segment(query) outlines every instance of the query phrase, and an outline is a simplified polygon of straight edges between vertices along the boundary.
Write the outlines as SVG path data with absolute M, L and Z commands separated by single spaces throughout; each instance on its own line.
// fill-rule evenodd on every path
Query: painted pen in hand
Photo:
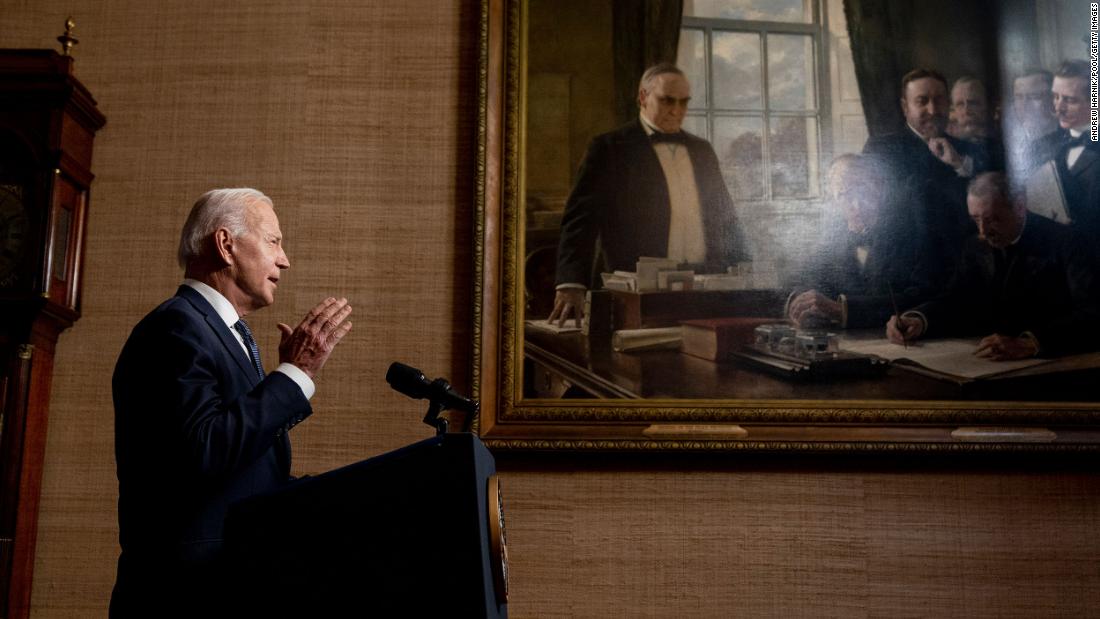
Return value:
M 895 325 L 902 338 L 903 346 L 906 350 L 908 347 L 906 334 L 906 330 L 902 322 L 902 318 L 897 305 L 896 300 L 892 286 L 892 285 L 888 280 L 887 284 L 895 319 Z

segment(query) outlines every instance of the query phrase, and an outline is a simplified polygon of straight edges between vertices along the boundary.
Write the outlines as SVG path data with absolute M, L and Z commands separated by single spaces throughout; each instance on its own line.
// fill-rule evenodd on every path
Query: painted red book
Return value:
M 731 353 L 746 345 L 752 344 L 754 337 L 754 331 L 757 326 L 782 322 L 782 318 L 727 317 L 721 318 L 695 319 L 682 321 L 682 339 L 681 352 L 690 355 L 713 361 L 726 361 Z

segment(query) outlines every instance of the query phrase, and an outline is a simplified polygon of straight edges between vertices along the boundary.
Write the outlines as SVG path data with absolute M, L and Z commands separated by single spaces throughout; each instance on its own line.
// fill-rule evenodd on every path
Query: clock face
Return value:
M 20 275 L 19 268 L 23 261 L 29 234 L 29 219 L 22 189 L 14 185 L 0 184 L 0 288 L 10 287 L 16 283 Z

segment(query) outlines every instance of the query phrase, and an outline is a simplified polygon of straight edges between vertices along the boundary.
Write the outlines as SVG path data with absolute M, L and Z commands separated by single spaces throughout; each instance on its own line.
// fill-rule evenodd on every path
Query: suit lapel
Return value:
M 176 295 L 182 297 L 192 304 L 204 317 L 208 325 L 217 336 L 229 357 L 233 358 L 248 382 L 250 388 L 254 388 L 260 381 L 247 355 L 228 327 L 210 304 L 196 291 L 187 285 L 181 285 Z M 290 476 L 291 448 L 288 432 L 281 432 L 275 439 L 275 457 L 284 476 Z
M 1087 169 L 1097 164 L 1100 159 L 1100 155 L 1096 150 L 1086 146 L 1074 164 L 1069 170 L 1070 174 L 1076 177 L 1080 177 L 1084 176 Z
M 1017 243 L 1007 249 L 1006 271 L 1002 288 L 999 292 L 1004 305 L 1011 307 L 1017 304 L 1010 298 L 1011 292 L 1030 289 L 1029 282 L 1035 275 L 1043 270 L 1043 263 L 1047 260 L 1042 256 L 1053 248 L 1043 247 L 1045 237 L 1042 233 L 1041 225 L 1046 222 L 1036 215 L 1027 213 L 1024 231 Z
M 255 369 L 251 366 L 251 360 L 247 359 L 243 349 L 214 309 L 199 293 L 188 286 L 184 285 L 179 288 L 176 295 L 187 299 L 204 317 L 208 325 L 217 336 L 228 354 L 236 363 L 240 370 L 248 376 L 250 386 L 258 382 Z
M 664 171 L 651 143 L 640 123 L 636 121 L 623 138 L 628 155 L 622 165 L 626 165 L 626 174 L 629 179 L 625 185 L 630 198 L 626 204 L 632 215 L 624 220 L 632 223 L 630 233 L 639 235 L 638 248 L 648 247 L 655 251 L 655 255 L 667 255 L 668 232 L 670 217 L 670 203 L 669 190 Z
M 632 154 L 629 158 L 635 163 L 638 170 L 637 179 L 650 182 L 653 190 L 659 195 L 660 201 L 668 202 L 668 188 L 660 161 L 648 137 L 638 123 L 636 130 L 632 130 L 625 136 L 625 141 Z

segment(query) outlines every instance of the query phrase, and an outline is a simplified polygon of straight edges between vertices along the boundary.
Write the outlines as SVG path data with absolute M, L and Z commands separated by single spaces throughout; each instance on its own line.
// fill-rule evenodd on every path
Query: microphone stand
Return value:
M 448 420 L 439 416 L 442 411 L 446 408 L 442 400 L 443 396 L 450 388 L 449 383 L 440 377 L 431 382 L 431 395 L 429 398 L 429 403 L 428 410 L 423 420 L 424 423 L 435 428 L 437 436 L 446 434 L 448 427 Z

